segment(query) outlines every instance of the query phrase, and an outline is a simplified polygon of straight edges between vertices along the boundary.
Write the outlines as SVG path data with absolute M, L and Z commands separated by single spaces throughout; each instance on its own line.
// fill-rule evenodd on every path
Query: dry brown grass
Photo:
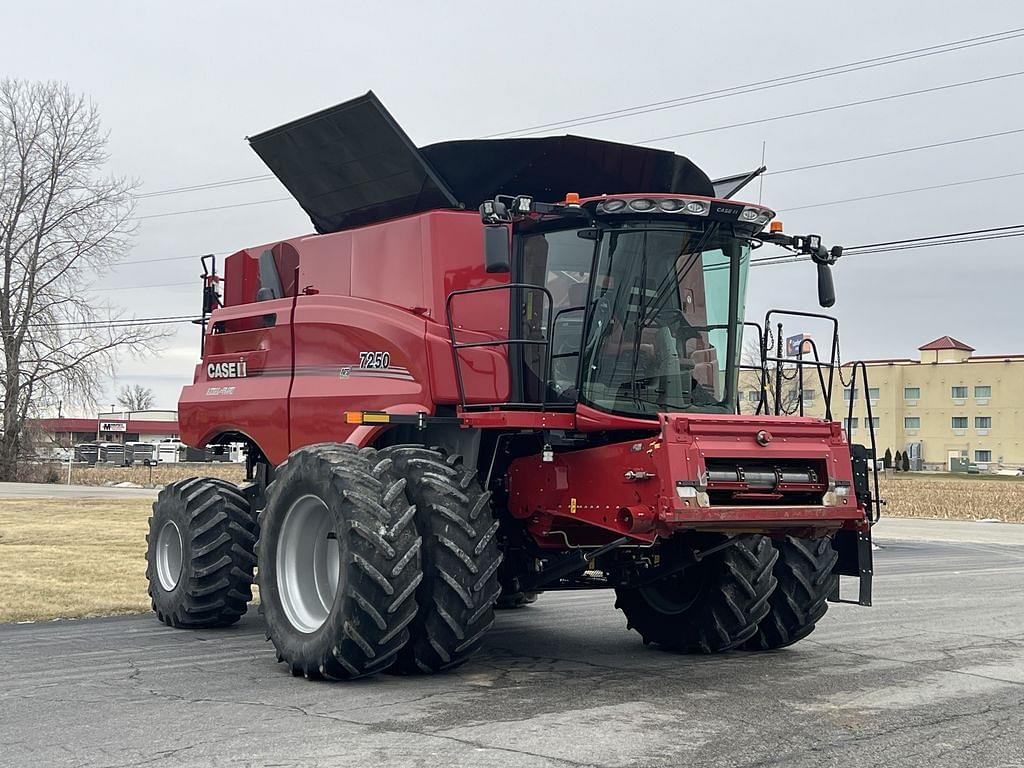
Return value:
M 145 499 L 111 500 L 18 499 L 0 501 L 0 622 L 106 615 L 148 611 L 149 605 L 145 577 L 145 537 L 151 502 Z M 883 479 L 881 491 L 888 504 L 882 514 L 900 517 L 926 517 L 965 520 L 995 518 L 1009 522 L 1024 522 L 1024 482 L 920 475 L 909 475 Z M 239 471 L 237 467 L 221 465 L 169 465 L 160 482 L 208 472 L 212 468 Z M 102 467 L 93 471 L 109 476 L 122 470 Z
M 150 608 L 145 579 L 145 535 L 152 502 L 146 499 L 112 500 L 19 499 L 0 501 L 0 622 L 106 615 L 144 611 Z
M 184 478 L 199 476 L 221 478 L 238 484 L 244 480 L 245 470 L 244 464 L 228 463 L 182 463 L 180 464 L 161 464 L 152 468 L 152 480 L 150 480 L 150 468 L 143 466 L 119 467 L 107 465 L 97 465 L 92 467 L 85 465 L 73 465 L 72 474 L 72 483 L 76 484 L 101 486 L 107 483 L 131 482 L 143 485 L 165 485 Z M 60 482 L 66 482 L 67 465 L 60 476 Z
M 881 479 L 880 494 L 887 503 L 882 511 L 883 516 L 975 520 L 993 518 L 1006 522 L 1024 523 L 1024 481 L 1013 479 L 953 478 L 947 475 L 935 476 L 912 474 Z

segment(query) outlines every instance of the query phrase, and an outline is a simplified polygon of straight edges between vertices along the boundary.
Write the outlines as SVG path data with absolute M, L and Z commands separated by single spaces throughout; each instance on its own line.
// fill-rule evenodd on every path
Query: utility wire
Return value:
M 493 138 L 518 134 L 527 136 L 553 129 L 561 129 L 581 126 L 714 100 L 848 73 L 961 50 L 1014 39 L 1024 35 L 1024 27 L 986 35 L 886 55 L 730 87 L 599 113 L 486 135 L 481 138 Z
M 960 244 L 1013 237 L 1024 236 L 1024 224 L 1007 226 L 920 237 L 854 246 L 844 247 L 844 257 L 885 252 L 889 250 L 902 250 Z M 751 260 L 751 266 L 778 263 L 784 264 L 810 260 L 808 255 L 781 254 L 774 256 L 768 256 Z M 197 285 L 197 281 L 111 287 L 96 289 L 102 291 L 162 288 Z
M 778 213 L 818 208 L 868 200 L 878 199 L 926 191 L 949 188 L 959 186 L 1024 176 L 1024 171 L 999 175 L 958 181 L 875 194 L 790 207 L 778 209 Z
M 143 220 L 197 213 L 215 211 L 259 205 L 270 203 L 289 201 L 294 201 L 294 198 L 289 196 L 277 198 L 217 206 L 159 213 L 132 217 L 136 220 Z
M 851 62 L 700 93 L 605 112 L 597 113 L 486 135 L 479 138 L 493 138 L 518 134 L 530 135 L 546 129 L 575 127 L 709 101 L 848 73 L 966 49 L 1011 40 L 1024 36 L 1024 27 L 998 32 Z M 246 184 L 273 179 L 274 174 L 262 174 L 145 192 L 136 195 L 136 199 L 142 199 Z
M 1017 134 L 1024 133 L 1024 128 L 1010 130 L 944 141 L 864 155 L 800 166 L 773 171 L 766 171 L 762 176 L 773 176 L 872 159 L 900 155 L 913 152 L 962 144 L 971 142 Z
M 636 142 L 638 144 L 649 144 L 673 139 L 710 133 L 736 128 L 806 116 L 859 106 L 890 101 L 916 95 L 946 91 L 967 86 L 996 81 L 1024 75 L 1024 71 L 1015 71 L 992 76 L 936 86 L 866 99 L 768 117 L 657 137 Z
M 115 320 L 35 322 L 27 323 L 25 327 L 32 329 L 84 330 L 95 328 L 116 329 L 185 323 L 191 323 L 198 318 L 192 315 L 178 315 L 172 316 L 113 319 Z M 20 326 L 16 328 L 1 329 L 9 333 L 20 331 Z

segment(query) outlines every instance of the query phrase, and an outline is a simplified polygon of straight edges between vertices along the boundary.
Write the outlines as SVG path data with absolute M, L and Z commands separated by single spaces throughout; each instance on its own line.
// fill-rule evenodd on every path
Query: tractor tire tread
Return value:
M 493 605 L 499 591 L 496 573 L 502 559 L 495 534 L 496 523 L 490 504 L 490 494 L 482 489 L 474 471 L 464 471 L 461 456 L 420 445 L 396 445 L 381 449 L 380 454 L 393 462 L 390 473 L 405 482 L 406 499 L 416 508 L 416 524 L 423 541 L 423 579 L 417 590 L 418 614 L 410 626 L 410 642 L 398 655 L 393 671 L 403 674 L 436 672 L 453 668 L 465 662 L 479 647 L 482 639 L 493 622 Z
M 255 558 L 253 551 L 257 535 L 257 526 L 246 498 L 231 484 L 221 479 L 195 477 L 171 483 L 159 492 L 149 522 L 146 572 L 152 606 L 160 621 L 172 627 L 189 628 L 223 627 L 236 623 L 245 612 L 251 599 Z M 157 578 L 155 556 L 156 539 L 159 529 L 175 509 L 180 510 L 179 530 L 185 542 L 182 573 L 175 591 L 165 593 Z
M 273 515 L 285 515 L 281 500 L 289 491 L 291 485 L 325 481 L 330 500 L 338 505 L 341 519 L 348 525 L 340 525 L 336 535 L 346 537 L 341 572 L 342 595 L 335 603 L 316 642 L 294 641 L 295 631 L 284 616 L 276 592 L 276 564 L 259 568 L 258 577 L 262 598 L 260 609 L 267 626 L 267 639 L 273 643 L 279 661 L 287 664 L 293 675 L 314 679 L 322 678 L 347 680 L 370 676 L 390 666 L 409 638 L 408 626 L 416 616 L 415 590 L 421 578 L 418 555 L 421 541 L 404 495 L 395 492 L 385 473 L 375 471 L 381 463 L 376 451 L 347 444 L 321 443 L 295 450 L 278 468 L 267 490 L 267 506 L 259 513 L 262 532 Z M 256 550 L 269 560 L 271 542 L 263 537 Z M 268 611 L 268 599 L 274 599 L 274 607 Z

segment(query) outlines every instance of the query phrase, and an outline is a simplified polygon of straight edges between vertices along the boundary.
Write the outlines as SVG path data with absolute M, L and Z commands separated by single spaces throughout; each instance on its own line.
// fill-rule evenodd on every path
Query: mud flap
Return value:
M 856 604 L 864 606 L 871 606 L 873 567 L 873 559 L 870 527 L 865 526 L 864 530 L 855 530 L 843 529 L 837 532 L 833 539 L 833 547 L 839 556 L 833 572 L 840 576 L 855 576 L 859 578 L 859 594 L 857 600 L 842 599 L 840 595 L 841 578 L 836 580 L 835 587 L 828 599 L 831 602 Z

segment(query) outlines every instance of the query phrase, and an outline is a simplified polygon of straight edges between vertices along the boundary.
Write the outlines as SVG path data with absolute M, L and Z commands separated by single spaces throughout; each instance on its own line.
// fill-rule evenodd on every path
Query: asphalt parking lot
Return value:
M 795 648 L 768 654 L 734 653 L 717 657 L 676 656 L 645 647 L 628 631 L 606 592 L 546 594 L 530 608 L 502 613 L 480 656 L 456 672 L 428 678 L 381 677 L 354 683 L 315 683 L 291 677 L 275 660 L 255 615 L 229 630 L 192 632 L 169 629 L 144 616 L 0 627 L 4 674 L 0 682 L 0 765 L 7 766 L 735 766 L 1024 766 L 1024 549 L 983 544 L 891 543 L 878 552 L 875 607 L 833 606 L 819 630 Z

